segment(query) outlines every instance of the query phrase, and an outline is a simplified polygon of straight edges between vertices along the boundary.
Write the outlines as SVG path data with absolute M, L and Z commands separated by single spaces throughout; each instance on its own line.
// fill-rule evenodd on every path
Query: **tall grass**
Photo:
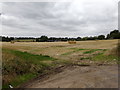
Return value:
M 15 87 L 30 79 L 31 78 L 35 77 L 37 75 L 42 73 L 48 68 L 52 65 L 50 64 L 45 63 L 42 61 L 52 61 L 57 60 L 53 58 L 45 55 L 35 55 L 25 52 L 23 52 L 14 50 L 4 49 L 6 48 L 2 49 L 2 56 L 3 60 L 2 64 L 3 64 L 2 70 L 3 78 L 3 88 L 8 88 L 8 84 L 12 84 Z

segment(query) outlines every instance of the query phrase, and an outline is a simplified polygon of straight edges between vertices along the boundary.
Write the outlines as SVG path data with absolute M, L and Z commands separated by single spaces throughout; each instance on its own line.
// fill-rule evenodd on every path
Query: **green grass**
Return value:
M 92 57 L 92 60 L 95 61 L 106 61 L 110 62 L 113 61 L 118 61 L 120 58 L 116 56 L 110 55 L 104 55 L 104 53 L 99 53 L 99 54 Z
M 91 60 L 91 57 L 83 57 L 81 58 L 79 59 L 81 60 Z
M 100 61 L 98 60 L 103 61 L 101 60 L 105 61 L 109 61 L 118 60 L 118 57 L 117 56 L 109 55 L 105 55 L 101 53 L 102 54 L 97 55 L 92 58 L 92 60 L 96 61 Z
M 8 88 L 8 85 L 9 83 L 13 85 L 13 87 L 15 87 L 21 84 L 34 77 L 37 75 L 44 73 L 44 71 L 48 69 L 50 67 L 54 65 L 47 63 L 42 62 L 45 61 L 55 61 L 58 59 L 55 59 L 46 55 L 37 55 L 31 54 L 27 52 L 23 52 L 14 50 L 6 49 L 2 49 L 2 51 L 3 55 L 6 55 L 4 56 L 3 57 L 3 65 L 2 70 L 3 68 L 3 73 L 2 71 L 3 76 L 7 76 L 7 77 L 2 79 L 4 79 L 3 86 L 3 88 Z M 10 78 L 8 77 L 13 77 L 11 80 L 7 81 L 6 80 Z M 9 55 L 9 57 L 5 57 L 7 56 Z M 14 73 L 14 77 L 13 76 Z
M 115 61 L 115 62 L 119 60 L 120 58 L 120 57 L 119 57 L 115 55 L 107 55 L 103 54 L 105 53 L 106 50 L 107 52 L 107 49 L 92 49 L 90 50 L 82 53 L 85 54 L 89 54 L 93 53 L 97 51 L 101 51 L 101 52 L 94 54 L 92 55 L 94 56 L 88 57 L 84 57 L 79 60 L 87 60 L 87 59 L 95 61 L 107 61 L 108 62 Z
M 29 74 L 20 75 L 14 78 L 13 81 L 9 82 L 11 85 L 15 87 L 22 84 L 23 83 L 31 79 L 32 78 L 36 77 L 36 74 L 28 73 Z M 10 84 L 6 84 L 5 86 L 4 84 L 2 88 L 9 88 L 8 85 Z
M 69 48 L 74 50 L 63 54 L 61 55 L 67 55 L 77 52 L 82 50 L 86 50 L 87 49 L 83 49 L 73 48 Z
M 3 51 L 5 51 L 9 53 L 14 54 L 16 56 L 22 58 L 20 59 L 29 60 L 35 60 L 33 61 L 38 60 L 42 61 L 45 60 L 55 60 L 55 59 L 51 57 L 46 55 L 43 55 L 39 54 L 41 55 L 36 55 L 26 52 L 17 51 L 15 50 L 3 49 Z
M 91 50 L 83 52 L 83 54 L 89 54 L 93 53 L 97 51 L 106 51 L 106 49 L 91 49 Z
M 103 52 L 107 50 L 108 49 L 84 49 L 74 48 L 70 48 L 70 49 L 74 50 L 63 54 L 61 55 L 67 55 L 77 52 L 84 50 L 90 50 L 88 51 L 83 52 L 83 54 L 88 54 L 93 53 L 97 51 L 103 51 Z
M 69 49 L 76 50 L 86 50 L 88 49 L 83 49 L 75 48 L 71 48 Z

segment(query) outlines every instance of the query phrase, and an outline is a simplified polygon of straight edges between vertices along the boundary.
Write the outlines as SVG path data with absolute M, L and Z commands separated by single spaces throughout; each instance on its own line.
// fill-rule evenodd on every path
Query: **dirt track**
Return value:
M 118 86 L 118 69 L 117 65 L 114 65 L 110 66 L 76 66 L 68 67 L 61 72 L 57 74 L 53 75 L 48 75 L 46 79 L 45 77 L 44 80 L 39 79 L 34 81 L 25 87 L 26 88 L 117 88 Z

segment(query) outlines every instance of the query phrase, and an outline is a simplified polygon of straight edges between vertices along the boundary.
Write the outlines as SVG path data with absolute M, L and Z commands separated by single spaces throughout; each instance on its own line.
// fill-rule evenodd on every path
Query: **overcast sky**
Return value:
M 2 21 L 2 35 L 9 36 L 22 36 L 39 37 L 42 35 L 46 35 L 50 37 L 76 37 L 80 36 L 81 37 L 88 36 L 92 36 L 104 34 L 105 35 L 109 33 L 111 31 L 118 28 L 118 1 L 120 0 L 77 0 L 73 2 L 15 2 L 17 3 L 13 2 L 9 3 L 8 2 L 2 3 L 2 13 L 1 17 Z

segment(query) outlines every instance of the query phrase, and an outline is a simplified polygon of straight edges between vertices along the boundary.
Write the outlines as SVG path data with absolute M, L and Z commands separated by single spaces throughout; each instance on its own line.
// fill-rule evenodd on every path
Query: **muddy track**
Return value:
M 83 65 L 83 66 L 75 64 L 76 65 L 61 66 L 54 69 L 51 69 L 50 72 L 43 74 L 25 83 L 18 88 L 117 88 L 118 86 L 118 66 L 116 65 L 99 65 L 101 66 L 93 65 L 95 66 Z

